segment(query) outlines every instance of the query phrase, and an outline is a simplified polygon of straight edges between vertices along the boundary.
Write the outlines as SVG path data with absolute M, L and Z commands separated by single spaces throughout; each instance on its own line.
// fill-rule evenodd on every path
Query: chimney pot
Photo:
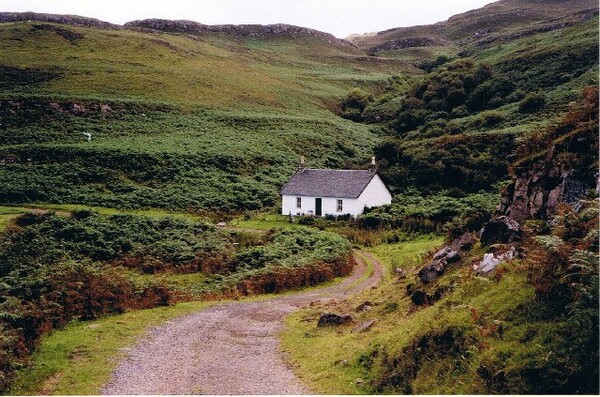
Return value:
M 370 170 L 372 173 L 376 173 L 377 171 L 376 157 L 374 156 L 372 156 L 371 159 Z
M 304 156 L 300 156 L 300 160 L 297 166 L 297 172 L 303 172 L 305 168 L 305 158 Z

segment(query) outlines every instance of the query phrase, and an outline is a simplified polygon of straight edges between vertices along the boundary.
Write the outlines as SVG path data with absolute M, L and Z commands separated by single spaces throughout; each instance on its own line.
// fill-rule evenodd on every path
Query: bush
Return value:
M 532 93 L 528 94 L 520 101 L 518 109 L 520 113 L 532 113 L 539 110 L 545 106 L 546 102 L 546 95 L 540 92 L 535 92 L 537 93 Z
M 366 107 L 371 103 L 373 99 L 371 95 L 363 90 L 358 89 L 354 89 L 348 93 L 348 94 L 340 103 L 342 113 L 341 114 L 342 117 L 355 121 L 362 121 L 363 117 L 362 115 Z

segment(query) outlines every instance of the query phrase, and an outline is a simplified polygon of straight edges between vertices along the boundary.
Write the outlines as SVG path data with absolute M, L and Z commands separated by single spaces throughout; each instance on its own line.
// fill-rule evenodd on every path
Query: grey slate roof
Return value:
M 353 198 L 358 198 L 369 183 L 376 174 L 367 170 L 341 170 L 319 169 L 305 169 L 304 171 L 296 172 L 281 191 L 281 195 L 324 197 Z

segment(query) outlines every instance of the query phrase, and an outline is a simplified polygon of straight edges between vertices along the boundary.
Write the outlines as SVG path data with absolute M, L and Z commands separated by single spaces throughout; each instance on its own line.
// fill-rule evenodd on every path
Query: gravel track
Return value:
M 309 394 L 310 390 L 297 378 L 284 360 L 280 347 L 278 335 L 284 327 L 283 320 L 285 316 L 305 305 L 318 301 L 339 300 L 379 284 L 383 271 L 382 266 L 370 255 L 361 251 L 373 264 L 373 273 L 362 279 L 368 268 L 360 256 L 355 255 L 357 265 L 350 276 L 336 286 L 255 302 L 235 302 L 220 305 L 173 320 L 150 331 L 149 335 L 128 351 L 128 357 L 123 360 L 113 374 L 111 381 L 104 387 L 103 394 L 301 394 Z

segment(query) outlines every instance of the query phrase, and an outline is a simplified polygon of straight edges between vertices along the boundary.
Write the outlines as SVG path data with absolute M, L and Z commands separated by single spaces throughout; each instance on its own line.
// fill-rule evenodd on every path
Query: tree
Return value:
M 363 120 L 363 113 L 365 109 L 373 99 L 370 94 L 360 89 L 352 89 L 348 94 L 341 102 L 342 117 L 358 122 Z

